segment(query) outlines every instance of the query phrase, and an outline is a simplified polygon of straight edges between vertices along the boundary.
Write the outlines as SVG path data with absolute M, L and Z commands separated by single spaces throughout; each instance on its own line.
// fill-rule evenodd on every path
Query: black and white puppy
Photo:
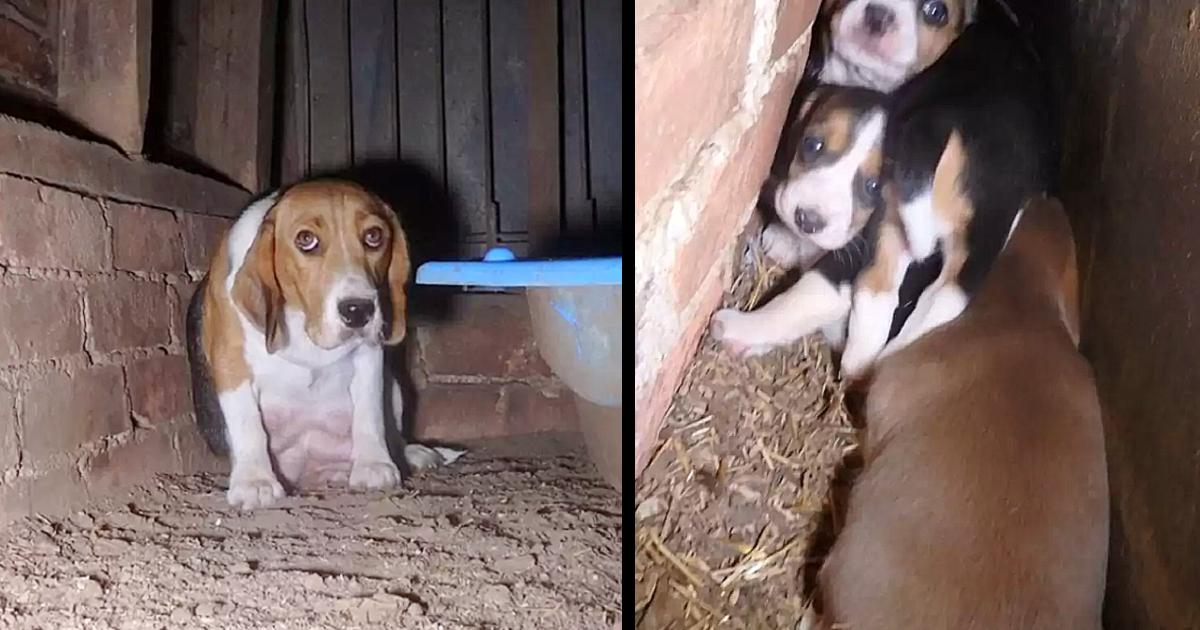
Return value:
M 856 282 L 842 366 L 843 375 L 852 378 L 863 374 L 880 355 L 902 348 L 932 329 L 955 318 L 964 309 L 1009 238 L 1026 202 L 1051 188 L 1057 160 L 1049 85 L 1036 54 L 1014 22 L 1002 19 L 971 24 L 937 62 L 893 94 L 883 150 L 885 158 L 882 188 L 885 209 L 875 237 L 872 260 Z M 927 260 L 940 252 L 943 262 L 940 275 L 922 292 L 911 315 L 891 343 L 887 338 L 903 280 L 911 262 Z
M 890 92 L 935 61 L 976 16 L 976 0 L 834 0 L 825 4 L 813 29 L 813 46 L 800 90 L 807 91 L 814 85 L 835 85 L 870 88 L 877 91 Z M 808 268 L 826 252 L 842 246 L 829 244 L 831 233 L 824 239 L 809 233 L 820 224 L 795 225 L 788 216 L 795 208 L 778 206 L 781 189 L 796 189 L 791 173 L 782 173 L 778 168 L 764 186 L 763 206 L 772 209 L 781 221 L 768 223 L 761 237 L 764 250 L 771 259 L 786 267 Z M 785 159 L 793 155 L 802 138 L 803 126 L 792 124 L 784 135 L 781 153 Z
M 784 227 L 774 228 L 802 234 L 819 248 L 806 251 L 804 255 L 828 252 L 793 286 L 753 313 L 724 308 L 713 317 L 713 336 L 737 355 L 758 355 L 822 329 L 835 346 L 843 339 L 853 280 L 866 261 L 873 223 L 877 223 L 882 201 L 880 189 L 881 150 L 886 119 L 885 94 L 864 88 L 819 86 L 808 94 L 793 122 L 795 142 L 790 145 L 786 179 L 775 191 L 774 203 Z M 796 262 L 793 256 L 801 255 L 787 234 L 779 235 L 769 227 L 763 238 L 767 255 L 786 265 Z

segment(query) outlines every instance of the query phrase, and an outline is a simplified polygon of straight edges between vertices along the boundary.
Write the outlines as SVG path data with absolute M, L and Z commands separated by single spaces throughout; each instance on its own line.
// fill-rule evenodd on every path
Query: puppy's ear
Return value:
M 267 351 L 272 354 L 287 344 L 287 333 L 284 320 L 284 301 L 275 266 L 275 221 L 269 214 L 264 220 L 235 278 L 231 298 L 244 315 L 265 335 Z
M 391 208 L 385 206 L 385 214 L 391 226 L 392 235 L 390 256 L 387 271 L 387 287 L 390 299 L 389 330 L 383 344 L 388 345 L 397 345 L 405 338 L 407 325 L 406 314 L 406 293 L 411 266 L 406 237 L 396 214 Z

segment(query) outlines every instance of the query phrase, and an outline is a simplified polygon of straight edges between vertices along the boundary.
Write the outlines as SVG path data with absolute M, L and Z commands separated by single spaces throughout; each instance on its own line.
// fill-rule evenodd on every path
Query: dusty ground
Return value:
M 402 494 L 356 494 L 334 489 L 286 499 L 278 508 L 242 514 L 228 508 L 223 499 L 223 479 L 217 475 L 165 477 L 130 496 L 59 519 L 40 518 L 12 526 L 0 540 L 0 627 L 61 629 L 260 628 L 468 628 L 611 629 L 620 619 L 620 496 L 601 481 L 581 448 L 569 438 L 543 438 L 537 443 L 473 445 L 472 452 L 450 468 L 411 478 Z M 515 455 L 532 449 L 550 455 L 535 459 Z
M 674 399 L 661 434 L 662 446 L 638 480 L 636 497 L 635 622 L 643 630 L 731 628 L 793 628 L 811 598 L 811 585 L 824 553 L 823 538 L 836 530 L 831 503 L 846 457 L 855 450 L 856 438 L 828 346 L 815 337 L 748 361 L 732 357 L 706 336 Z M 755 244 L 751 242 L 726 304 L 741 308 L 762 303 L 787 281 L 782 270 L 767 263 Z

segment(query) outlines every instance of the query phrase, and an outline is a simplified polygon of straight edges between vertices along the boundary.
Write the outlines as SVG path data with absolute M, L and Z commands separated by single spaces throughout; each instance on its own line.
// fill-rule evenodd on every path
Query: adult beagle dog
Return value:
M 251 203 L 227 232 L 188 308 L 187 342 L 198 428 L 214 452 L 232 457 L 227 500 L 233 506 L 248 509 L 269 505 L 290 489 L 326 483 L 349 483 L 351 488 L 384 489 L 398 485 L 401 477 L 385 439 L 385 422 L 401 423 L 402 397 L 396 378 L 385 369 L 384 346 L 400 344 L 405 335 L 405 302 L 410 263 L 404 232 L 393 210 L 366 189 L 346 181 L 327 179 L 304 182 Z M 404 447 L 404 458 L 413 469 L 453 462 L 462 452 L 414 445 Z M 385 407 L 385 387 L 391 388 L 391 410 Z

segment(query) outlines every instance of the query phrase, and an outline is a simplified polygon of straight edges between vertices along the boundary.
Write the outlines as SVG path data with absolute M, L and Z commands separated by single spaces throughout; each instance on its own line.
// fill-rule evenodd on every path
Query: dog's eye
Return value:
M 869 177 L 863 179 L 863 190 L 867 197 L 873 201 L 878 200 L 880 196 L 881 188 L 880 182 L 877 178 Z
M 931 25 L 940 27 L 945 25 L 948 21 L 949 17 L 949 11 L 946 3 L 942 0 L 926 0 L 922 6 L 922 15 L 925 22 Z
M 824 139 L 814 136 L 808 136 L 802 139 L 801 147 L 802 157 L 805 161 L 810 161 L 821 155 L 825 148 Z
M 370 249 L 375 249 L 379 247 L 383 244 L 384 237 L 384 233 L 382 229 L 378 227 L 371 227 L 364 232 L 362 239 L 365 246 Z
M 295 238 L 295 244 L 299 250 L 306 253 L 310 253 L 316 250 L 320 243 L 318 237 L 312 232 L 308 230 L 303 230 L 298 232 Z

